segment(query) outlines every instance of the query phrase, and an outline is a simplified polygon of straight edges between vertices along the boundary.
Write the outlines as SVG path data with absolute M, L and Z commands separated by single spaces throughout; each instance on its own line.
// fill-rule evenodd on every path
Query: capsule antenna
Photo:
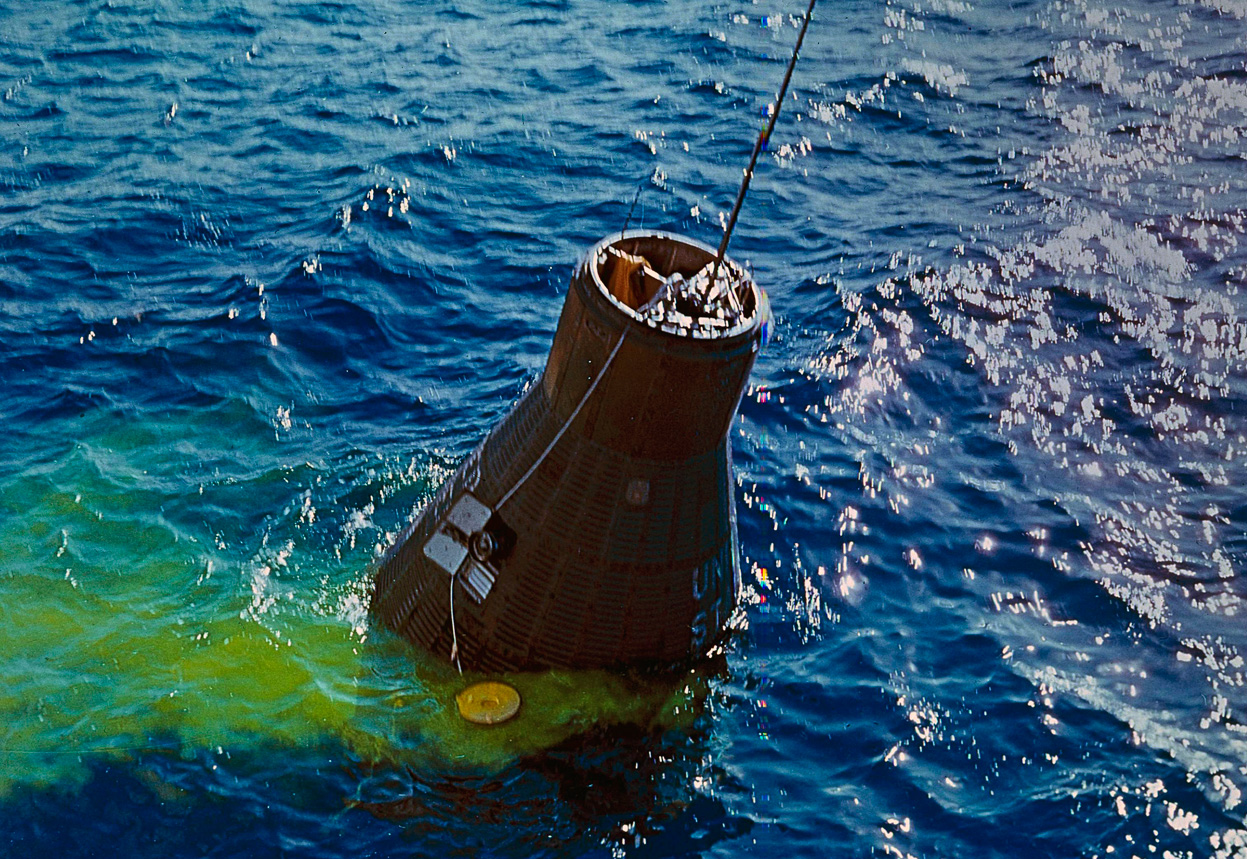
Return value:
M 638 201 L 642 190 L 649 180 L 644 178 L 637 186 L 620 234 L 620 241 L 622 241 L 632 218 L 632 216 Z
M 718 271 L 725 257 L 727 247 L 752 178 L 755 166 L 762 148 L 771 135 L 782 107 L 800 49 L 811 19 L 816 0 L 810 0 L 790 59 L 779 92 L 770 112 L 768 123 L 756 140 L 748 166 L 745 170 L 741 185 L 717 251 L 707 288 L 712 291 L 717 283 Z M 727 292 L 734 309 L 739 312 L 740 307 L 734 287 L 729 286 Z

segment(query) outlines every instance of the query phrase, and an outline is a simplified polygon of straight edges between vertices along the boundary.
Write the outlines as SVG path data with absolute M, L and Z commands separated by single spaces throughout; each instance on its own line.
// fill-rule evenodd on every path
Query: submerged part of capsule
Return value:
M 714 250 L 698 242 L 666 233 L 634 231 L 599 242 L 575 269 L 542 380 L 532 386 L 442 487 L 420 516 L 403 532 L 378 565 L 371 610 L 400 635 L 465 667 L 482 671 L 676 665 L 705 654 L 723 635 L 738 598 L 740 576 L 728 431 L 761 342 L 764 297 L 741 266 L 725 259 L 711 285 Z

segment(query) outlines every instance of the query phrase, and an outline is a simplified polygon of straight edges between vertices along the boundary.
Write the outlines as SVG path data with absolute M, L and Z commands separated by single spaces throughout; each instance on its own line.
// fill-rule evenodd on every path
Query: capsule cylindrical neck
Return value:
M 742 309 L 701 324 L 680 307 L 663 318 L 637 312 L 673 279 L 692 279 L 714 261 L 714 250 L 689 239 L 646 231 L 599 243 L 576 268 L 541 384 L 559 419 L 572 420 L 569 430 L 619 452 L 648 459 L 674 461 L 709 452 L 723 442 L 755 358 L 761 337 L 756 287 L 733 262 Z

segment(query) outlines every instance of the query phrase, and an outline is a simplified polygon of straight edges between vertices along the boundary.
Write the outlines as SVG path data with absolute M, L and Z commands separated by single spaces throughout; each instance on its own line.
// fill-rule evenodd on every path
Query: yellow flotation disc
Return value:
M 466 720 L 475 724 L 490 725 L 501 723 L 510 719 L 518 712 L 520 705 L 520 696 L 516 689 L 504 683 L 493 681 L 484 681 L 472 685 L 459 692 L 456 698 L 460 715 Z

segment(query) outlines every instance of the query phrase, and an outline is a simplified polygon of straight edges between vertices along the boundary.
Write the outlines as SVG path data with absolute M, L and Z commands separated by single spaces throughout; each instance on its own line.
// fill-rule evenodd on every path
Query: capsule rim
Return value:
M 761 326 L 763 301 L 760 288 L 745 268 L 733 259 L 725 256 L 723 264 L 733 269 L 748 286 L 753 312 L 736 326 L 710 336 L 695 336 L 691 333 L 680 333 L 650 324 L 633 309 L 613 296 L 600 276 L 596 260 L 608 247 L 635 239 L 656 239 L 675 242 L 698 249 L 712 259 L 717 255 L 717 249 L 692 237 L 661 230 L 633 229 L 604 237 L 594 244 L 581 260 L 573 277 L 577 279 L 587 273 L 600 296 L 614 309 L 620 311 L 635 328 L 654 335 L 674 338 L 682 342 L 720 344 L 740 339 L 751 339 Z

